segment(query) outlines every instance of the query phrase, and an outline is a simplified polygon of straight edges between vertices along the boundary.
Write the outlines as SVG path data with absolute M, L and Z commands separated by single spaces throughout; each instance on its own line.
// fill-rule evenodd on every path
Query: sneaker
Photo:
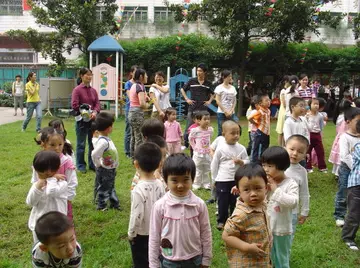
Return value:
M 336 222 L 336 226 L 339 227 L 343 227 L 345 223 L 343 219 L 337 219 Z
M 218 223 L 217 225 L 217 229 L 220 231 L 222 231 L 224 228 L 224 224 L 222 223 Z
M 218 214 L 218 210 L 216 210 L 215 214 L 217 217 Z
M 310 173 L 308 174 L 313 173 L 313 169 L 308 169 L 307 172 Z
M 320 169 L 319 171 L 325 174 L 327 174 L 327 169 Z
M 211 190 L 211 184 L 205 184 L 204 187 L 204 189 L 209 190 Z
M 25 132 L 25 129 L 22 128 L 21 132 Z
M 347 242 L 345 243 L 351 250 L 358 251 L 359 249 L 355 242 Z

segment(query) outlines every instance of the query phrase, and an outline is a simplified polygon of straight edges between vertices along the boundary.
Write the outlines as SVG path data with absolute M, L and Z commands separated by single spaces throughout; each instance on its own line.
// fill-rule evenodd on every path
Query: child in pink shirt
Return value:
M 210 267 L 212 256 L 212 236 L 208 212 L 205 202 L 191 191 L 192 184 L 194 180 L 196 169 L 195 164 L 190 157 L 181 153 L 169 156 L 165 161 L 163 168 L 163 174 L 164 178 L 167 183 L 169 190 L 165 195 L 154 204 L 150 218 L 149 245 L 149 267 L 154 268 L 163 267 Z
M 194 123 L 188 127 L 187 131 L 188 137 L 190 133 L 192 129 L 193 129 L 199 126 L 199 121 L 200 120 L 196 119 L 196 114 L 200 111 L 194 111 L 192 114 L 192 119 Z M 189 145 L 191 159 L 193 156 L 193 148 L 190 146 Z
M 164 124 L 165 130 L 165 138 L 167 145 L 169 154 L 178 153 L 182 152 L 181 151 L 181 144 L 183 137 L 183 136 L 180 125 L 176 120 L 176 109 L 174 108 L 168 108 L 165 113 L 167 119 Z

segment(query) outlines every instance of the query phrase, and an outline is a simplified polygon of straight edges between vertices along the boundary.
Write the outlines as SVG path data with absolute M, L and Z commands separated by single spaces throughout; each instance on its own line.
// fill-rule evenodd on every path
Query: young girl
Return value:
M 312 149 L 315 149 L 318 160 L 318 167 L 321 172 L 327 173 L 327 169 L 325 161 L 324 150 L 322 139 L 322 135 L 321 133 L 324 126 L 324 120 L 323 116 L 319 112 L 319 99 L 310 99 L 308 103 L 310 106 L 310 110 L 306 116 L 306 119 L 310 133 L 310 144 L 307 152 L 309 156 L 307 159 L 307 168 L 308 172 L 312 172 Z
M 339 168 L 341 163 L 339 149 L 340 149 L 339 145 L 339 141 L 340 137 L 347 129 L 347 125 L 344 119 L 344 111 L 350 108 L 351 106 L 351 102 L 345 99 L 341 100 L 343 101 L 340 101 L 335 110 L 335 114 L 333 120 L 336 125 L 336 136 L 333 143 L 330 154 L 329 158 L 329 162 L 333 164 L 333 167 L 332 172 L 335 176 L 336 179 L 338 179 L 339 173 Z
M 164 124 L 165 130 L 165 138 L 167 145 L 169 155 L 170 154 L 176 153 L 180 153 L 181 151 L 181 144 L 183 137 L 180 124 L 176 121 L 176 109 L 174 108 L 168 108 L 165 113 L 165 116 L 166 120 Z
M 149 255 L 149 267 L 154 268 L 163 267 L 201 267 L 205 268 L 211 266 L 212 252 L 212 236 L 208 212 L 207 208 L 203 200 L 195 195 L 191 190 L 192 184 L 194 180 L 196 171 L 195 163 L 189 157 L 182 153 L 169 156 L 164 163 L 163 172 L 164 178 L 167 183 L 169 190 L 163 197 L 154 204 L 150 218 Z
M 292 210 L 297 207 L 299 196 L 299 191 L 297 183 L 292 179 L 285 176 L 284 172 L 290 165 L 289 155 L 283 147 L 277 146 L 273 146 L 264 151 L 261 161 L 268 178 L 270 192 L 268 198 L 268 202 L 267 213 L 270 220 L 270 226 L 273 236 L 273 242 L 271 254 L 272 265 L 276 267 L 289 267 L 291 243 L 293 230 L 292 227 Z
M 63 153 L 71 157 L 73 161 L 73 163 L 76 163 L 75 158 L 74 152 L 73 152 L 72 148 L 70 148 L 71 142 L 67 139 L 67 132 L 64 125 L 63 121 L 61 119 L 57 118 L 50 121 L 49 120 L 48 126 L 60 131 L 62 131 L 64 134 L 65 141 L 66 143 L 64 145 L 65 152 Z M 69 145 L 66 145 L 67 144 Z
M 337 190 L 335 201 L 335 208 L 334 217 L 336 221 L 336 225 L 341 228 L 344 224 L 344 220 L 347 209 L 346 196 L 346 191 L 348 183 L 348 177 L 353 167 L 353 163 L 352 154 L 354 150 L 355 145 L 360 142 L 360 133 L 358 133 L 356 126 L 357 123 L 360 119 L 360 108 L 351 107 L 344 112 L 344 117 L 346 124 L 348 128 L 346 132 L 342 134 L 339 140 L 340 155 L 340 159 L 341 163 L 339 169 L 338 192 Z
M 193 186 L 194 191 L 202 187 L 209 190 L 211 189 L 210 178 L 209 176 L 210 170 L 211 159 L 210 154 L 210 144 L 211 138 L 213 134 L 213 129 L 210 125 L 210 114 L 206 111 L 199 111 L 196 115 L 196 117 L 199 121 L 199 126 L 191 130 L 189 137 L 190 144 L 194 152 L 193 157 L 196 167 L 196 173 L 195 180 Z
M 283 135 L 283 128 L 285 120 L 286 107 L 286 103 L 285 99 L 286 95 L 286 89 L 291 86 L 290 82 L 289 81 L 289 76 L 285 75 L 283 78 L 283 80 L 281 82 L 282 89 L 280 92 L 280 104 L 281 102 L 280 108 L 278 114 L 278 118 L 276 127 L 276 131 L 278 134 L 278 144 L 279 146 L 283 146 L 285 145 Z
M 45 151 L 53 151 L 57 153 L 60 157 L 61 163 L 59 168 L 56 173 L 56 177 L 59 178 L 65 179 L 68 185 L 67 193 L 68 203 L 67 213 L 68 217 L 72 220 L 73 219 L 72 206 L 72 201 L 76 194 L 76 189 L 78 182 L 74 164 L 71 158 L 68 153 L 72 154 L 72 149 L 71 145 L 65 142 L 65 134 L 61 131 L 55 129 L 51 127 L 46 127 L 41 130 L 36 143 L 40 145 Z M 34 169 L 31 181 L 33 183 L 37 182 L 39 178 L 37 174 Z
M 60 177 L 56 178 L 56 173 L 60 166 L 60 159 L 58 154 L 52 151 L 41 151 L 36 154 L 33 161 L 33 167 L 37 174 L 38 178 L 36 182 L 34 182 L 26 198 L 26 203 L 33 208 L 32 209 L 29 219 L 28 224 L 29 229 L 33 232 L 34 243 L 38 243 L 38 239 L 35 233 L 35 225 L 37 220 L 44 214 L 50 211 L 57 211 L 67 215 L 67 193 L 68 183 Z
M 290 87 L 286 89 L 285 96 L 285 109 L 286 111 L 285 116 L 287 117 L 291 116 L 290 105 L 290 99 L 294 97 L 295 96 L 299 96 L 299 94 L 296 88 L 297 88 L 299 81 L 298 77 L 294 75 L 293 75 L 289 77 Z

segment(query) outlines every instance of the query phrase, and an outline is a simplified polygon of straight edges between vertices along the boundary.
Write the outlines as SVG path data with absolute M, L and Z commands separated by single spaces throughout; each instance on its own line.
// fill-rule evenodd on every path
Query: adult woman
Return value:
M 92 139 L 91 122 L 96 118 L 96 114 L 100 112 L 100 104 L 97 91 L 93 88 L 90 85 L 92 78 L 92 71 L 87 68 L 83 68 L 79 70 L 79 75 L 81 79 L 81 84 L 74 88 L 72 95 L 72 108 L 76 116 L 76 135 L 77 139 L 76 150 L 76 165 L 78 170 L 83 173 L 86 173 L 86 164 L 84 158 L 86 142 L 86 137 L 88 140 L 88 161 L 89 169 L 95 170 L 95 168 L 91 157 L 91 153 L 93 149 Z
M 235 114 L 236 101 L 236 97 L 237 93 L 235 87 L 231 85 L 232 81 L 232 73 L 228 70 L 224 70 L 221 74 L 220 84 L 216 87 L 214 92 L 216 95 L 216 100 L 218 107 L 217 113 L 218 125 L 218 136 L 222 136 L 222 125 L 224 121 L 228 120 L 232 120 L 238 122 L 239 120 Z
M 309 87 L 308 86 L 309 80 L 306 74 L 301 74 L 299 77 L 300 85 L 298 89 L 297 90 L 299 94 L 300 97 L 303 98 L 307 104 L 309 100 L 316 97 L 316 96 L 313 92 L 313 90 Z
M 36 73 L 34 72 L 30 72 L 27 77 L 27 82 L 25 88 L 27 96 L 27 114 L 22 126 L 22 131 L 25 131 L 30 120 L 31 120 L 34 110 L 36 111 L 36 131 L 40 131 L 41 127 L 42 113 L 41 102 L 39 93 L 40 87 L 38 83 L 36 81 Z
M 289 76 L 285 75 L 281 83 L 282 90 L 280 92 L 280 108 L 278 114 L 278 118 L 277 122 L 276 131 L 278 134 L 278 145 L 280 146 L 284 146 L 283 129 L 284 124 L 285 120 L 286 106 L 286 100 L 285 102 L 286 94 L 286 89 L 291 85 L 289 82 Z
M 146 102 L 148 98 L 146 93 L 144 84 L 147 82 L 147 75 L 145 70 L 141 69 L 137 69 L 135 72 L 134 77 L 135 82 L 132 86 L 129 93 L 130 105 L 129 114 L 128 118 L 131 128 L 131 143 L 130 148 L 131 156 L 132 158 L 136 147 L 142 143 L 143 139 L 141 131 L 141 127 L 144 121 L 144 110 L 149 108 L 149 104 Z
M 165 78 L 165 76 L 163 72 L 160 71 L 155 74 L 155 83 L 150 87 L 149 94 L 151 99 L 153 103 L 153 108 L 151 117 L 153 117 L 157 118 L 161 121 L 163 120 L 164 116 L 164 111 L 171 106 L 169 99 L 169 88 L 167 85 L 163 85 Z
M 18 105 L 20 108 L 22 117 L 24 115 L 23 111 L 24 93 L 24 85 L 22 81 L 20 80 L 22 79 L 21 75 L 16 75 L 15 80 L 12 85 L 12 94 L 14 97 L 14 107 L 15 111 L 14 116 L 17 116 L 17 111 Z

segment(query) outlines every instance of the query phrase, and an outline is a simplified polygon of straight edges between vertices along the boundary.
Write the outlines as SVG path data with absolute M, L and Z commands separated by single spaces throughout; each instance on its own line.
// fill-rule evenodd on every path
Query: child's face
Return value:
M 167 185 L 171 193 L 172 194 L 178 197 L 184 197 L 188 195 L 190 190 L 192 186 L 192 180 L 190 172 L 185 173 L 187 174 L 181 175 L 169 175 L 167 179 Z
M 239 139 L 240 135 L 240 130 L 238 125 L 232 125 L 234 126 L 229 126 L 224 129 L 223 134 L 224 137 L 226 141 L 226 143 L 232 145 L 237 143 Z
M 263 96 L 261 101 L 259 105 L 264 108 L 269 108 L 270 106 L 270 98 L 267 96 Z
M 48 150 L 53 151 L 59 154 L 59 155 L 63 152 L 64 142 L 64 138 L 62 135 L 58 135 L 57 134 L 49 136 L 49 138 L 47 142 L 43 143 L 43 146 L 44 150 Z
M 170 122 L 172 122 L 176 120 L 176 112 L 172 112 L 171 115 L 170 113 L 168 118 Z
M 356 128 L 357 121 L 359 121 L 360 119 L 360 115 L 355 116 L 352 120 L 351 120 L 347 122 L 348 126 L 348 129 L 353 133 L 357 133 Z
M 50 239 L 50 240 L 48 245 L 44 245 L 45 247 L 45 251 L 48 251 L 57 258 L 60 259 L 68 259 L 73 255 L 75 250 L 76 250 L 76 239 L 75 235 L 74 230 L 75 229 L 71 228 L 70 229 L 58 236 Z
M 320 111 L 319 110 L 319 101 L 317 100 L 312 100 L 311 105 L 311 111 L 316 112 Z
M 274 164 L 262 163 L 262 166 L 264 169 L 268 178 L 268 179 L 272 179 L 276 182 L 281 182 L 284 178 L 283 176 L 284 172 L 280 170 L 278 170 L 276 166 Z
M 253 207 L 256 207 L 262 204 L 265 198 L 266 193 L 267 191 L 266 184 L 264 180 L 264 178 L 257 176 L 250 179 L 248 177 L 244 177 L 239 181 L 239 185 L 240 197 L 246 205 Z
M 290 139 L 286 144 L 286 149 L 289 155 L 291 164 L 297 164 L 301 161 L 305 159 L 307 150 L 307 146 L 301 142 L 295 139 Z
M 300 101 L 302 102 L 298 102 L 295 106 L 294 104 L 291 108 L 292 108 L 292 114 L 296 116 L 299 116 L 303 115 L 306 111 L 306 105 L 304 101 Z
M 199 122 L 200 127 L 206 129 L 204 128 L 208 128 L 210 125 L 210 116 L 206 115 L 204 116 L 203 116 L 201 120 Z
M 56 173 L 58 171 L 46 170 L 48 171 L 40 172 L 37 171 L 38 177 L 39 179 L 43 179 L 43 180 L 53 177 Z

